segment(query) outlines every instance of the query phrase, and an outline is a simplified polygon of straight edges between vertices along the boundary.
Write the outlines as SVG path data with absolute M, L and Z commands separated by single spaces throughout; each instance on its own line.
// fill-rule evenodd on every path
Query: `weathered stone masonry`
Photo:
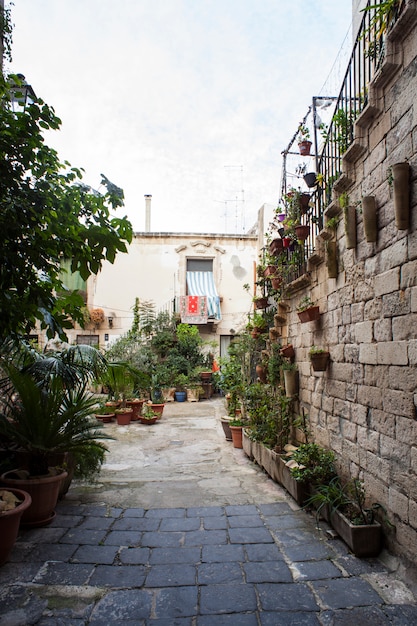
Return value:
M 294 346 L 300 373 L 299 401 L 309 414 L 312 429 L 317 442 L 337 452 L 342 476 L 363 478 L 370 501 L 377 501 L 386 507 L 390 519 L 395 523 L 396 533 L 388 537 L 389 548 L 414 562 L 417 550 L 417 207 L 417 2 L 408 0 L 402 16 L 389 34 L 384 63 L 369 87 L 368 105 L 356 123 L 354 146 L 344 158 L 343 182 L 335 196 L 336 202 L 341 190 L 346 190 L 351 205 L 359 203 L 363 196 L 372 194 L 376 198 L 378 234 L 376 244 L 365 241 L 360 204 L 357 213 L 357 244 L 355 249 L 346 249 L 342 210 L 337 231 L 339 273 L 337 279 L 329 279 L 325 263 L 311 267 L 309 286 L 293 292 L 287 326 L 283 333 Z M 394 219 L 393 199 L 388 172 L 391 165 L 405 161 L 410 164 L 410 229 L 397 231 Z M 297 302 L 307 293 L 318 302 L 322 314 L 318 322 L 300 324 L 296 311 Z M 307 351 L 313 345 L 328 347 L 331 354 L 331 363 L 326 373 L 312 374 Z

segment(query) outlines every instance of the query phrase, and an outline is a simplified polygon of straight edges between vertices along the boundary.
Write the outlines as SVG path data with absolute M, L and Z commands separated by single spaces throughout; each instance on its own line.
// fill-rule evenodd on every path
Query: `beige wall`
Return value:
M 195 233 L 151 233 L 136 233 L 128 253 L 118 255 L 114 264 L 105 263 L 99 275 L 90 279 L 88 283 L 88 308 L 103 308 L 106 318 L 97 331 L 90 327 L 83 331 L 79 330 L 70 333 L 70 340 L 74 341 L 77 334 L 97 333 L 100 338 L 100 345 L 105 345 L 105 334 L 109 334 L 109 339 L 126 333 L 132 325 L 135 299 L 155 301 L 156 311 L 167 308 L 174 298 L 186 294 L 186 258 L 200 258 L 213 259 L 213 272 L 218 293 L 222 300 L 221 304 L 222 318 L 220 322 L 199 329 L 211 339 L 218 341 L 218 335 L 229 335 L 231 329 L 238 331 L 246 322 L 252 306 L 251 297 L 243 288 L 244 283 L 253 283 L 253 266 L 258 254 L 257 249 L 258 241 L 256 235 L 207 235 Z M 113 328 L 109 328 L 108 317 L 113 318 Z

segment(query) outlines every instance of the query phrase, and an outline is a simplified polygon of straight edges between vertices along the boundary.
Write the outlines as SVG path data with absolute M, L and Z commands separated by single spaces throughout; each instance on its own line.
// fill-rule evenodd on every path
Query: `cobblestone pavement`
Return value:
M 246 626 L 383 625 L 408 626 L 417 623 L 417 607 L 413 593 L 400 579 L 397 560 L 384 552 L 381 559 L 357 559 L 341 541 L 316 528 L 315 521 L 238 450 L 225 441 L 218 419 L 223 407 L 221 399 L 202 402 L 168 405 L 157 428 L 132 424 L 128 427 L 108 426 L 108 431 L 116 437 L 98 483 L 89 487 L 75 483 L 57 508 L 57 514 L 50 526 L 22 531 L 9 562 L 0 568 L 0 626 L 26 626 L 32 624 L 47 626 L 90 624 L 108 626 L 119 624 L 166 626 Z

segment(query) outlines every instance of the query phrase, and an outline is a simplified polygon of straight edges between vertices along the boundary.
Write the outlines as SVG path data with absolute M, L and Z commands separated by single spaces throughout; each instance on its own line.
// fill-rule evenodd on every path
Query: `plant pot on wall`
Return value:
M 311 150 L 312 142 L 308 140 L 303 140 L 298 144 L 299 152 L 301 156 L 309 156 Z
M 304 180 L 306 184 L 309 188 L 312 188 L 316 186 L 317 182 L 316 173 L 312 172 L 310 173 L 306 173 L 303 177 Z
M 398 230 L 407 230 L 409 226 L 410 189 L 409 191 L 410 165 L 406 162 L 393 164 L 392 168 L 394 199 L 395 223 Z
M 344 222 L 346 241 L 346 248 L 351 249 L 356 248 L 356 206 L 349 206 L 344 208 Z
M 337 242 L 333 240 L 326 242 L 326 264 L 329 278 L 337 278 L 338 274 L 337 253 Z
M 307 225 L 301 225 L 301 224 L 295 226 L 295 230 L 296 236 L 299 241 L 305 241 L 308 237 L 310 234 L 310 227 Z
M 254 299 L 254 307 L 259 310 L 266 309 L 268 305 L 268 298 L 266 297 L 262 297 Z
M 330 353 L 327 351 L 312 353 L 309 355 L 314 372 L 315 371 L 326 371 L 330 358 Z
M 287 397 L 293 397 L 297 394 L 298 390 L 298 370 L 294 369 L 284 369 L 284 378 L 285 392 Z
M 320 316 L 320 310 L 319 306 L 313 306 L 301 311 L 297 312 L 299 318 L 302 324 L 303 323 L 319 320 Z
M 362 198 L 363 221 L 365 237 L 368 243 L 372 243 L 377 241 L 377 224 L 376 205 L 374 196 L 367 196 Z
M 271 255 L 277 256 L 281 253 L 283 249 L 283 245 L 282 240 L 277 238 L 272 240 L 269 246 L 269 251 Z

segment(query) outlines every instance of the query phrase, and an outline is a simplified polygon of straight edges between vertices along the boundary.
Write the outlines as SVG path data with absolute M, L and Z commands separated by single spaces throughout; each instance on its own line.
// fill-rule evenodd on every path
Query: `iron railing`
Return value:
M 322 147 L 319 147 L 319 141 L 316 114 L 316 102 L 326 97 L 313 98 L 313 106 L 308 109 L 313 111 L 314 135 L 314 149 L 316 172 L 316 182 L 311 189 L 311 202 L 308 210 L 301 218 L 301 223 L 310 225 L 310 235 L 304 243 L 299 245 L 296 262 L 292 264 L 293 267 L 290 278 L 294 279 L 306 272 L 306 260 L 316 251 L 317 236 L 324 226 L 324 211 L 331 202 L 333 185 L 342 173 L 342 162 L 343 156 L 354 141 L 354 122 L 368 104 L 368 86 L 383 62 L 385 56 L 386 30 L 397 20 L 400 9 L 394 8 L 392 14 L 381 18 L 373 0 L 370 0 L 364 13 L 352 50 L 346 73 L 338 96 L 327 98 L 335 101 L 334 113 L 327 129 L 322 133 L 324 140 Z M 296 133 L 284 154 L 283 178 L 282 191 L 286 190 L 285 169 L 286 157 L 296 137 Z M 295 253 L 288 252 L 289 258 Z

